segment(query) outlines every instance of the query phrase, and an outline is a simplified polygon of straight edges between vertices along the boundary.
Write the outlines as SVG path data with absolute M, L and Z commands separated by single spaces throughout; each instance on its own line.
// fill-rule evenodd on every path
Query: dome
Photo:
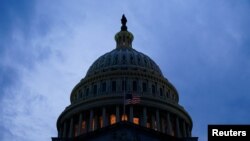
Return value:
M 122 70 L 126 69 L 127 70 L 132 69 L 130 70 L 147 71 L 151 73 L 161 76 L 162 76 L 162 73 L 158 66 L 151 58 L 144 54 L 135 50 L 136 49 L 125 47 L 127 48 L 117 48 L 105 54 L 100 57 L 92 64 L 87 72 L 87 75 L 85 76 L 89 76 L 107 71 L 118 70 Z
M 175 88 L 163 75 L 157 64 L 148 56 L 132 48 L 133 34 L 127 31 L 126 23 L 126 19 L 123 15 L 121 31 L 115 35 L 116 44 L 116 48 L 109 52 L 99 57 L 90 67 L 86 75 L 73 89 L 70 95 L 70 105 L 62 112 L 57 121 L 58 134 L 59 138 L 64 138 L 80 137 L 110 126 L 123 122 L 130 123 L 139 127 L 152 130 L 168 136 L 179 138 L 191 138 L 192 123 L 192 119 L 182 106 L 179 103 L 179 94 Z

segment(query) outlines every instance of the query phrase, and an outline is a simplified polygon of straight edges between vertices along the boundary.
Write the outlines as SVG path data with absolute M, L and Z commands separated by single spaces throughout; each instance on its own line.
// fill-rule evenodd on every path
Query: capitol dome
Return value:
M 132 46 L 133 36 L 127 29 L 125 16 L 123 15 L 121 31 L 115 35 L 116 45 L 115 49 L 99 57 L 90 67 L 86 75 L 73 89 L 70 95 L 70 100 L 71 104 L 62 112 L 57 121 L 58 138 L 78 138 L 87 135 L 98 132 L 102 129 L 121 123 L 128 123 L 141 128 L 142 129 L 149 129 L 160 134 L 172 137 L 185 139 L 186 138 L 191 138 L 192 123 L 192 119 L 182 106 L 179 103 L 179 94 L 175 88 L 163 75 L 159 67 L 151 58 L 144 54 L 135 50 Z
M 119 70 L 126 69 L 124 68 L 129 69 L 141 71 L 148 71 L 154 74 L 154 73 L 157 75 L 162 76 L 162 75 L 161 71 L 156 63 L 150 58 L 146 55 L 140 52 L 139 52 L 132 48 L 124 47 L 119 47 L 105 54 L 100 57 L 92 64 L 87 73 L 87 76 L 93 75 L 99 73 L 101 73 L 105 71 L 111 71 L 115 69 Z

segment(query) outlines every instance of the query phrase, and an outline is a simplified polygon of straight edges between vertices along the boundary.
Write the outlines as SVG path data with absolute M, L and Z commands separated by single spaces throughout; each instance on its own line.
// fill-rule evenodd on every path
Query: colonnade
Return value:
M 179 118 L 178 116 L 166 111 L 161 110 L 154 108 L 138 106 L 134 107 L 131 105 L 126 106 L 126 111 L 124 114 L 122 105 L 118 105 L 114 106 L 108 106 L 99 108 L 95 108 L 81 112 L 72 116 L 69 118 L 62 121 L 58 130 L 58 137 L 63 137 L 61 138 L 78 136 L 85 133 L 90 132 L 103 127 L 122 121 L 126 121 L 145 127 L 150 128 L 163 133 L 174 136 L 179 137 L 191 137 L 190 125 L 183 119 Z

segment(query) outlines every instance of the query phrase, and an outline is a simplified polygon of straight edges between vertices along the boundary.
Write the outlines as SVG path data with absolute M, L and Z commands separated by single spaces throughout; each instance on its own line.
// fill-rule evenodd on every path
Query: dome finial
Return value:
M 126 24 L 127 20 L 124 14 L 122 16 L 121 22 L 122 24 L 121 31 L 127 31 L 127 28 Z
M 133 36 L 127 29 L 127 25 L 126 27 L 127 20 L 124 14 L 123 13 L 121 21 L 122 25 L 121 27 L 121 31 L 119 32 L 115 35 L 115 39 L 117 44 L 116 43 L 116 48 L 125 47 L 133 48 L 132 47 Z

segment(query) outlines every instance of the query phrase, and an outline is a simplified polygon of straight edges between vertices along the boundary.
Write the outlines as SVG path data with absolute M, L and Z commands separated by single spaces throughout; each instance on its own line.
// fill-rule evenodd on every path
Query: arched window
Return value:
M 122 121 L 128 121 L 128 118 L 126 114 L 123 114 L 122 117 Z
M 110 125 L 117 123 L 116 122 L 116 117 L 113 113 L 111 116 L 110 114 Z
M 133 123 L 139 125 L 139 118 L 138 117 L 134 117 L 133 119 Z

